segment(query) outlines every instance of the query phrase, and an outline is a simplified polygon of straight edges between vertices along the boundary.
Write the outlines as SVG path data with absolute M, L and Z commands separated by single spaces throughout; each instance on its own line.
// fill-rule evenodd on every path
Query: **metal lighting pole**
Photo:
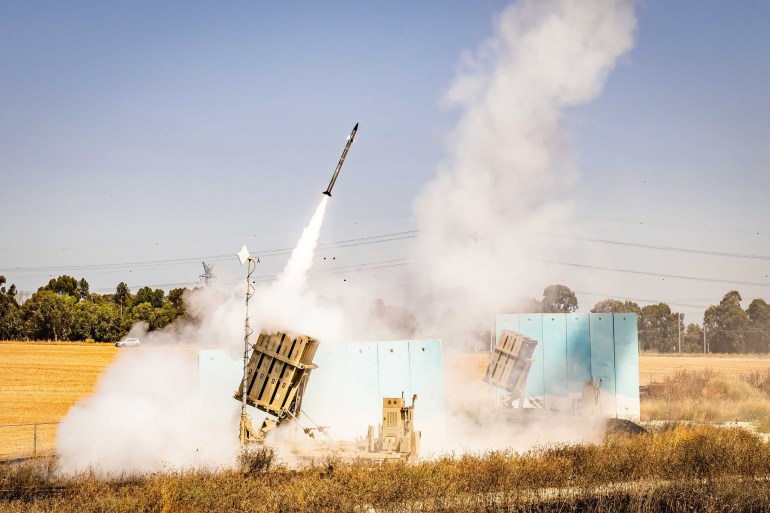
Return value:
M 254 294 L 254 288 L 252 285 L 251 277 L 256 266 L 255 264 L 260 262 L 259 257 L 254 257 L 250 256 L 245 244 L 237 255 L 242 265 L 247 262 L 246 296 L 245 299 L 245 310 L 243 368 L 242 382 L 241 385 L 242 403 L 240 429 L 239 435 L 241 446 L 245 446 L 248 436 L 246 427 L 248 422 L 247 409 L 247 377 L 250 343 L 249 339 L 253 331 L 250 326 L 250 321 L 249 300 Z

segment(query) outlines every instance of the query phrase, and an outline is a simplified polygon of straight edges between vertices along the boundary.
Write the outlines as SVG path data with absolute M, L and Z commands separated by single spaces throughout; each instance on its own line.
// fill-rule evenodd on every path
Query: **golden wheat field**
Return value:
M 659 382 L 668 377 L 672 377 L 682 371 L 698 371 L 709 370 L 731 378 L 736 378 L 754 372 L 764 372 L 770 370 L 770 355 L 684 355 L 642 354 L 640 358 L 640 385 L 646 385 L 652 382 Z
M 79 399 L 87 396 L 93 392 L 99 375 L 117 356 L 117 348 L 111 344 L 34 342 L 0 342 L 0 425 L 59 422 L 70 407 Z M 11 427 L 3 426 L 0 430 L 0 457 L 31 453 L 35 428 L 28 426 Z M 55 443 L 55 425 L 45 424 L 37 427 L 38 453 L 51 452 Z
M 111 344 L 82 343 L 22 342 L 0 342 L 0 425 L 58 422 L 63 418 L 70 407 L 93 392 L 100 374 L 115 358 L 120 350 Z M 764 372 L 770 368 L 770 356 L 686 355 L 647 355 L 640 356 L 640 381 L 642 385 L 672 377 L 682 370 L 693 371 L 709 369 L 724 375 L 734 377 L 754 371 Z M 0 458 L 20 454 L 29 454 L 32 449 L 34 433 L 32 425 L 12 427 L 0 427 Z M 447 371 L 453 374 L 462 373 L 461 386 L 468 386 L 483 377 L 488 357 L 483 354 L 447 355 Z M 44 424 L 37 427 L 37 453 L 51 452 L 55 445 L 56 426 Z

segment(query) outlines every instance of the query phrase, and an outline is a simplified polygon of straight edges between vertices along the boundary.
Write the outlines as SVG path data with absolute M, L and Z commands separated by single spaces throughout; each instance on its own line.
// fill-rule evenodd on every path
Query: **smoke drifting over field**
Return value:
M 234 361 L 242 356 L 244 311 L 242 291 L 238 287 L 227 292 L 211 288 L 196 290 L 186 298 L 189 312 L 199 322 L 173 326 L 161 332 L 145 333 L 139 325 L 131 333 L 144 341 L 144 347 L 123 350 L 116 361 L 100 379 L 96 394 L 73 407 L 60 425 L 57 436 L 57 451 L 62 472 L 71 472 L 91 468 L 98 472 L 110 474 L 157 471 L 169 468 L 197 467 L 216 467 L 232 464 L 239 449 L 238 437 L 239 403 L 231 398 L 238 385 L 237 376 L 223 376 L 224 382 L 198 387 L 198 349 L 216 347 L 229 350 Z M 255 289 L 251 324 L 257 333 L 262 329 L 298 330 L 334 339 L 341 321 L 340 312 L 319 305 L 306 287 L 307 272 L 311 266 L 328 198 L 324 197 L 308 225 L 304 230 L 286 266 L 275 282 Z
M 448 141 L 446 159 L 414 203 L 421 234 L 417 248 L 422 265 L 412 277 L 418 291 L 412 306 L 422 322 L 421 336 L 464 338 L 488 327 L 494 313 L 508 309 L 520 292 L 545 281 L 544 273 L 524 258 L 551 248 L 535 248 L 523 232 L 543 231 L 564 220 L 570 211 L 568 190 L 575 173 L 564 125 L 565 110 L 596 98 L 616 60 L 632 46 L 635 21 L 632 2 L 615 0 L 529 0 L 510 6 L 501 13 L 494 36 L 469 57 L 446 95 L 447 103 L 460 109 L 459 122 Z M 232 462 L 238 448 L 238 403 L 227 395 L 214 396 L 198 389 L 195 350 L 201 346 L 227 348 L 236 359 L 243 345 L 243 290 L 241 286 L 226 291 L 200 290 L 187 297 L 190 313 L 198 322 L 143 336 L 146 347 L 124 351 L 100 381 L 96 395 L 73 408 L 59 428 L 57 448 L 64 471 L 92 466 L 102 472 L 149 471 L 190 465 L 215 466 Z M 341 340 L 351 325 L 365 328 L 371 311 L 350 298 L 334 304 L 321 302 L 306 285 L 328 198 L 324 197 L 286 266 L 274 283 L 257 288 L 253 301 L 252 327 L 305 333 L 324 341 Z M 458 417 L 452 424 L 478 436 L 464 445 L 475 449 L 509 445 L 511 436 L 494 427 L 495 436 Z M 454 448 L 434 440 L 428 443 L 435 450 Z M 540 429 L 532 430 L 533 439 L 544 443 Z M 238 383 L 227 383 L 221 389 L 234 391 Z M 368 333 L 355 333 L 366 341 Z

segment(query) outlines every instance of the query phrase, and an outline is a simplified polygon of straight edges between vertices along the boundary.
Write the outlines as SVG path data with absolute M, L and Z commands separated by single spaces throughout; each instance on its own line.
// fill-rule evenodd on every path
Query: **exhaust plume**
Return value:
M 238 438 L 239 404 L 231 397 L 238 384 L 239 376 L 221 375 L 222 382 L 200 387 L 198 381 L 198 348 L 221 348 L 230 350 L 233 361 L 240 359 L 243 341 L 243 300 L 241 286 L 223 292 L 213 287 L 198 289 L 185 296 L 189 314 L 198 322 L 173 325 L 160 332 L 146 332 L 146 325 L 136 323 L 131 334 L 141 339 L 144 346 L 121 351 L 115 363 L 101 376 L 95 394 L 72 407 L 59 426 L 57 434 L 57 451 L 60 471 L 67 473 L 90 469 L 102 474 L 138 473 L 190 467 L 216 467 L 232 465 L 240 448 Z M 256 289 L 254 297 L 254 326 L 257 333 L 264 328 L 326 333 L 333 336 L 341 321 L 339 313 L 317 305 L 313 294 L 306 290 L 307 273 L 311 267 L 328 198 L 324 197 L 301 236 L 286 265 L 274 283 Z
M 309 224 L 304 228 L 299 240 L 282 272 L 277 277 L 276 286 L 283 287 L 294 291 L 301 292 L 305 287 L 307 278 L 307 274 L 313 264 L 313 259 L 325 213 L 326 206 L 329 198 L 324 196 Z

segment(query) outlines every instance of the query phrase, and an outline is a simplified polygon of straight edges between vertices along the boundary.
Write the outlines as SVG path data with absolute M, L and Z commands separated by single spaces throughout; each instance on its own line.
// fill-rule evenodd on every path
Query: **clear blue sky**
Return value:
M 362 125 L 330 206 L 321 241 L 345 240 L 414 229 L 410 214 L 413 197 L 434 173 L 457 113 L 440 108 L 441 97 L 455 75 L 461 55 L 491 35 L 493 18 L 508 2 L 487 0 L 471 2 L 298 2 L 294 3 L 110 2 L 1 2 L 0 7 L 0 188 L 4 214 L 0 227 L 0 271 L 22 290 L 33 290 L 53 276 L 65 273 L 88 279 L 94 290 L 111 289 L 121 280 L 133 287 L 194 282 L 201 270 L 197 257 L 232 254 L 246 241 L 253 251 L 291 246 L 315 207 L 354 122 Z M 769 256 L 770 118 L 770 2 L 646 1 L 639 3 L 636 46 L 615 69 L 598 101 L 570 112 L 569 123 L 582 178 L 575 192 L 577 236 Z M 605 294 L 679 302 L 681 311 L 697 313 L 735 287 L 748 299 L 770 295 L 770 288 L 561 268 L 552 277 L 580 291 L 583 311 Z M 770 284 L 767 261 L 692 255 L 582 243 L 565 259 L 605 267 Z M 346 265 L 404 256 L 400 241 L 322 253 Z M 224 279 L 241 275 L 234 260 L 217 260 L 215 271 Z M 109 268 L 94 265 L 190 258 L 188 262 Z M 261 273 L 276 272 L 286 256 L 266 257 Z

